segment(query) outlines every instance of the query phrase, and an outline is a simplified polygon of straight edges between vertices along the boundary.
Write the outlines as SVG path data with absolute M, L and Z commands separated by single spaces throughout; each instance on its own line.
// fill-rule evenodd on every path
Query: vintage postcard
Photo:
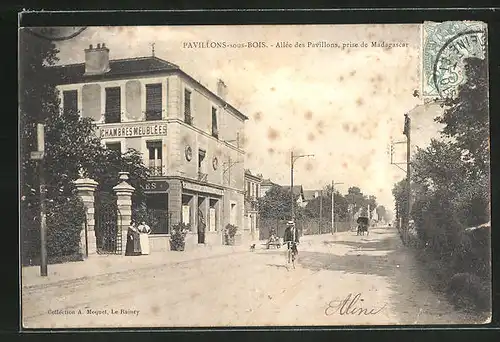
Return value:
M 73 27 L 19 28 L 20 124 L 20 228 L 22 328 L 122 328 L 324 326 L 452 324 L 483 324 L 491 321 L 489 104 L 487 24 L 467 21 L 405 24 Z

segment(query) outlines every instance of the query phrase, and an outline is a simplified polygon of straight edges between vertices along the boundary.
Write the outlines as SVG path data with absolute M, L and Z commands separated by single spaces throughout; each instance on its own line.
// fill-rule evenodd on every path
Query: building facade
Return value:
M 123 152 L 130 148 L 142 152 L 143 161 L 150 169 L 152 175 L 146 188 L 148 208 L 167 211 L 169 224 L 161 227 L 153 227 L 153 235 L 168 236 L 170 227 L 180 221 L 191 225 L 191 231 L 185 243 L 222 244 L 224 227 L 230 223 L 240 227 L 244 227 L 244 152 L 239 146 L 239 137 L 248 118 L 226 101 L 226 87 L 221 80 L 217 86 L 217 94 L 211 91 L 173 64 L 154 56 L 150 57 L 110 60 L 108 48 L 103 43 L 85 50 L 85 63 L 53 67 L 60 77 L 59 88 L 63 110 L 78 110 L 83 117 L 91 118 L 96 124 L 102 143 Z
M 259 235 L 259 214 L 258 201 L 260 197 L 260 188 L 262 181 L 262 175 L 253 175 L 249 170 L 245 170 L 245 229 L 245 235 L 250 236 L 252 240 L 258 239 Z

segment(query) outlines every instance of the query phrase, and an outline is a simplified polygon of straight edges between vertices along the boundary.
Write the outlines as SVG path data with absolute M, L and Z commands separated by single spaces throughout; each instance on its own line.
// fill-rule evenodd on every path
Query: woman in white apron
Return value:
M 141 223 L 138 227 L 138 229 L 140 233 L 140 240 L 141 254 L 144 255 L 148 255 L 149 253 L 149 234 L 151 233 L 151 229 L 145 222 L 141 222 Z

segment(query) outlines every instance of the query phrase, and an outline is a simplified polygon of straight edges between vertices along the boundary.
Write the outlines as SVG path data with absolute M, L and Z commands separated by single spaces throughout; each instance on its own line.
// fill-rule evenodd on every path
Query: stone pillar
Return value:
M 78 195 L 82 200 L 86 209 L 87 232 L 83 227 L 80 237 L 80 248 L 82 255 L 86 255 L 86 250 L 88 247 L 88 256 L 97 254 L 95 227 L 95 219 L 94 215 L 95 211 L 95 190 L 98 184 L 96 181 L 88 178 L 81 178 L 74 182 Z M 87 240 L 85 237 L 87 233 Z
M 114 191 L 117 197 L 118 215 L 118 229 L 121 230 L 122 236 L 122 255 L 125 254 L 127 238 L 127 232 L 129 227 L 131 223 L 132 209 L 132 202 L 131 197 L 135 189 L 131 185 L 127 183 L 128 178 L 128 172 L 119 172 L 119 178 L 121 182 L 113 188 Z

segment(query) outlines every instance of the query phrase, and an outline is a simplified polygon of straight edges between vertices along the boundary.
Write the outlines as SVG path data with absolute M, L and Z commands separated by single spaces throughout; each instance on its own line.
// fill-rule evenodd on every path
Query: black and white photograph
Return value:
M 472 324 L 489 324 L 492 315 L 488 39 L 488 25 L 478 21 L 423 22 L 411 24 L 143 26 L 19 27 L 20 291 L 22 329 L 357 326 Z

